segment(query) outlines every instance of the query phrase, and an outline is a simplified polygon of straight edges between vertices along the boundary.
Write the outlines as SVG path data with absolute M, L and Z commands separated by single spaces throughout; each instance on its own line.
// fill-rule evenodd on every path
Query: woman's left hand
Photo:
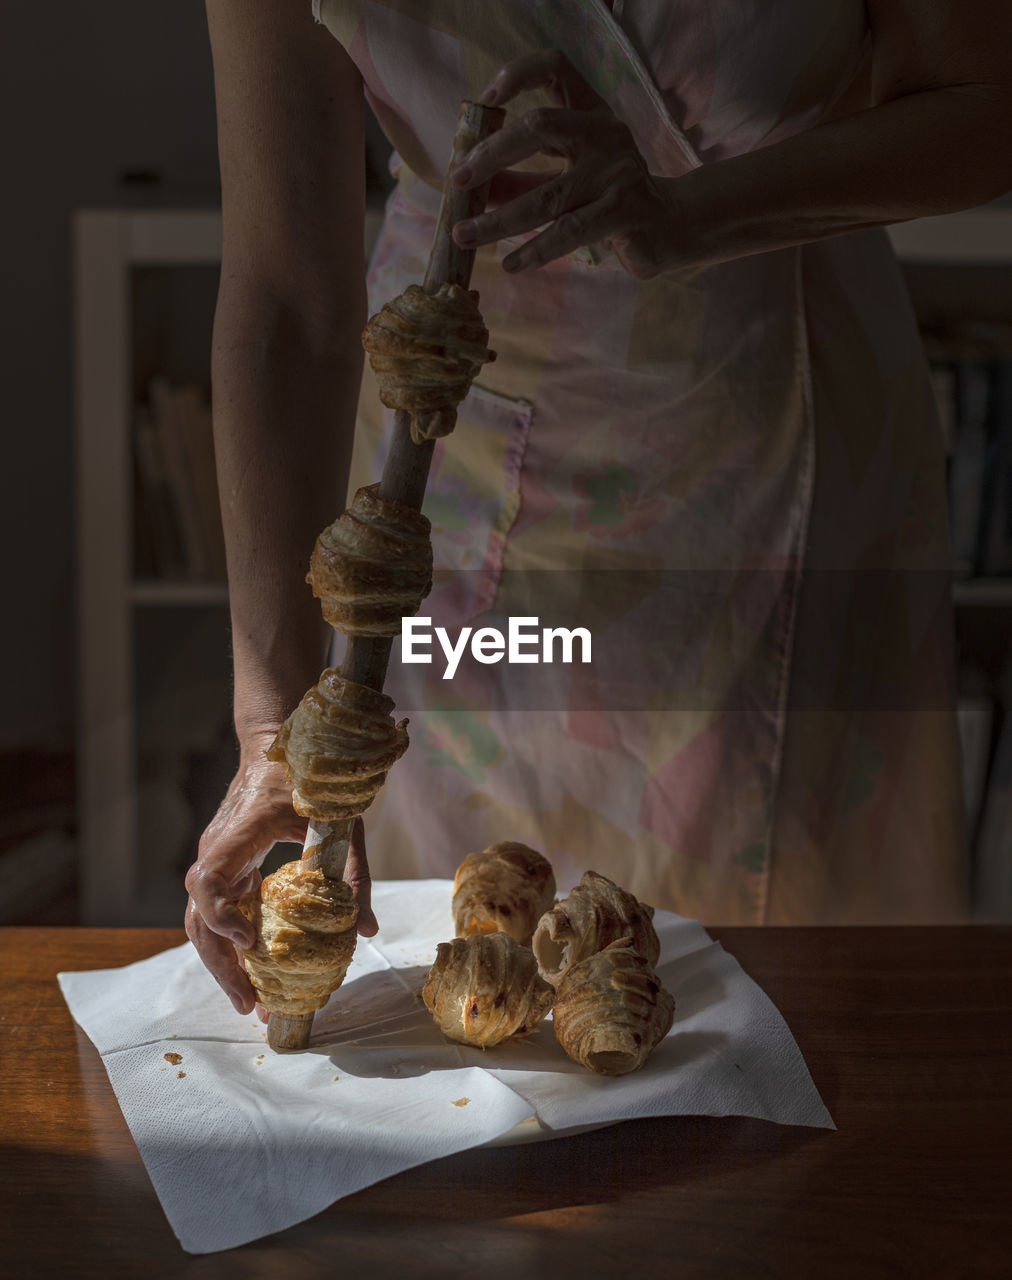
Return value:
M 479 99 L 480 104 L 502 106 L 523 91 L 543 87 L 559 106 L 531 111 L 474 147 L 450 176 L 458 187 L 471 188 L 491 180 L 488 210 L 473 220 L 458 222 L 453 229 L 454 240 L 463 247 L 471 248 L 548 226 L 503 261 L 504 268 L 513 272 L 540 266 L 593 243 L 612 249 L 628 273 L 638 280 L 650 279 L 671 264 L 676 215 L 669 185 L 652 176 L 628 129 L 579 74 L 562 51 L 552 49 L 527 54 L 502 67 Z M 538 153 L 563 158 L 557 173 L 501 171 Z

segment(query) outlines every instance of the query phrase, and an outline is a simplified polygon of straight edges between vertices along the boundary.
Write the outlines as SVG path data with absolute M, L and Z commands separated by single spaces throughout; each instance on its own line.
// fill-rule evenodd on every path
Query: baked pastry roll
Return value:
M 554 990 L 540 976 L 532 953 L 504 932 L 487 935 L 478 934 L 438 944 L 436 959 L 430 970 L 422 991 L 423 1000 L 438 1026 L 449 1039 L 476 1047 L 491 1048 L 509 1038 L 528 1035 L 546 1015 L 552 1004 Z
M 610 943 L 605 949 L 569 968 L 558 987 L 553 1010 L 553 1022 L 556 1038 L 569 1057 L 596 1073 L 615 1077 L 639 1069 L 672 1026 L 675 1002 L 650 965 L 634 947 L 629 937 Z
M 263 880 L 258 890 L 241 901 L 240 908 L 256 929 L 257 941 L 253 948 L 244 952 L 244 964 L 259 1001 L 269 1009 L 287 1014 L 308 1014 L 325 1005 L 331 993 L 342 984 L 356 946 L 357 907 L 349 884 L 327 878 L 321 871 L 308 870 L 297 860 L 284 865 Z
M 496 353 L 487 348 L 489 334 L 478 309 L 479 294 L 452 283 L 444 283 L 431 295 L 416 284 L 409 285 L 402 294 L 385 304 L 368 322 L 361 336 L 377 381 L 381 402 L 389 408 L 405 410 L 411 414 L 411 437 L 416 444 L 450 434 L 456 422 L 456 410 L 483 364 L 495 360 Z
M 379 483 L 359 488 L 349 508 L 317 538 L 306 579 L 321 602 L 324 619 L 346 635 L 393 636 L 400 633 L 402 617 L 414 615 L 432 586 L 432 553 L 429 520 L 409 506 L 379 497 Z
M 653 908 L 641 903 L 632 895 L 595 871 L 586 871 L 578 886 L 541 918 L 532 940 L 532 948 L 543 976 L 556 988 L 568 969 L 622 937 L 630 937 L 637 951 L 651 964 L 656 963 L 660 952 L 659 942 L 652 924 Z
M 452 906 L 457 936 L 504 932 L 524 946 L 529 946 L 538 920 L 554 903 L 555 882 L 551 864 L 538 852 L 519 842 L 504 841 L 493 845 L 481 852 L 468 854 L 457 870 L 454 880 Z
M 385 780 L 387 771 L 408 747 L 407 720 L 395 724 L 391 714 L 394 704 L 390 697 L 343 678 L 337 668 L 327 668 L 282 726 L 266 757 L 285 764 L 287 776 L 293 787 L 293 806 L 298 814 L 324 822 L 333 822 L 359 815 L 369 806 Z

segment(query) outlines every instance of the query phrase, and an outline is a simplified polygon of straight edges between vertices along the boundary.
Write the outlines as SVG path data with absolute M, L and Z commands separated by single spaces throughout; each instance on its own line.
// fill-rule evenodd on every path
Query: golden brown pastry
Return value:
M 395 724 L 391 714 L 394 704 L 390 697 L 343 678 L 337 668 L 327 668 L 282 726 L 267 754 L 268 759 L 286 764 L 286 773 L 293 787 L 293 806 L 298 814 L 324 822 L 334 822 L 360 814 L 369 806 L 385 780 L 387 771 L 408 747 L 407 720 Z
M 306 579 L 321 602 L 324 619 L 346 635 L 393 636 L 400 633 L 402 617 L 415 615 L 422 600 L 431 589 L 432 557 L 429 519 L 405 504 L 380 497 L 378 483 L 359 489 L 350 507 L 317 538 Z
M 552 1018 L 557 1041 L 571 1058 L 598 1074 L 617 1076 L 639 1069 L 672 1026 L 675 998 L 665 989 L 649 963 L 636 951 L 630 938 L 623 938 L 568 969 L 557 989 Z
M 506 933 L 475 935 L 438 944 L 436 959 L 429 972 L 421 996 L 438 1026 L 449 1039 L 477 1047 L 490 1048 L 509 1038 L 528 1035 L 546 1015 L 552 1005 L 553 989 L 539 976 L 533 954 Z
M 478 309 L 479 292 L 467 290 L 456 284 L 446 283 L 431 295 L 413 283 L 369 320 L 361 336 L 378 382 L 380 400 L 389 408 L 407 410 L 411 415 L 411 436 L 416 444 L 450 434 L 456 422 L 456 406 L 463 400 L 482 365 L 495 359 L 495 353 L 487 348 L 489 334 Z
M 481 852 L 468 854 L 457 870 L 453 887 L 452 906 L 456 933 L 460 936 L 505 932 L 524 946 L 529 946 L 538 920 L 554 903 L 555 881 L 551 865 L 541 854 L 521 843 L 505 841 L 493 845 Z
M 533 935 L 532 948 L 542 974 L 556 988 L 568 969 L 622 937 L 630 936 L 633 944 L 648 963 L 656 963 L 661 948 L 652 924 L 653 908 L 644 904 L 605 877 L 588 870 L 577 887 L 542 917 Z
M 321 871 L 304 870 L 304 864 L 294 860 L 264 879 L 259 890 L 241 901 L 240 908 L 257 930 L 256 947 L 244 952 L 245 966 L 259 1001 L 270 1010 L 287 1014 L 308 1014 L 325 1005 L 331 993 L 341 985 L 355 949 L 357 910 L 349 884 L 327 878 Z

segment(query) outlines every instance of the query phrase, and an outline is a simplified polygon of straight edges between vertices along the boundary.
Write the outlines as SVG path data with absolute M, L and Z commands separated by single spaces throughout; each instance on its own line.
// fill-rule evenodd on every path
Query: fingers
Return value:
M 304 840 L 307 820 L 299 817 L 291 809 L 290 788 L 280 786 L 274 766 L 247 768 L 236 775 L 225 798 L 200 839 L 197 859 L 187 872 L 185 884 L 198 912 L 209 929 L 243 947 L 253 945 L 253 930 L 237 906 L 237 901 L 249 888 L 265 855 L 278 840 Z
M 192 865 L 186 875 L 184 883 L 189 894 L 191 906 L 199 915 L 203 924 L 209 931 L 240 947 L 251 947 L 255 941 L 254 931 L 250 923 L 239 910 L 237 886 L 210 865 L 198 861 Z M 248 872 L 241 880 L 248 880 Z
M 217 812 L 200 839 L 197 859 L 187 872 L 184 883 L 190 896 L 185 918 L 186 931 L 201 958 L 239 1012 L 248 1013 L 254 1008 L 254 993 L 237 951 L 255 945 L 255 929 L 239 909 L 239 900 L 259 884 L 259 863 L 277 840 L 304 838 L 306 823 L 291 810 L 290 791 L 276 766 L 258 759 L 239 770 Z
M 254 990 L 240 962 L 236 948 L 228 939 L 210 929 L 191 898 L 185 916 L 185 929 L 203 963 L 228 997 L 239 1014 L 248 1014 L 253 1010 L 255 1002 Z
M 604 240 L 612 226 L 610 201 L 603 199 L 591 204 L 565 213 L 542 232 L 503 259 L 502 267 L 511 272 L 539 267 L 584 247 Z
M 368 937 L 374 936 L 378 931 L 378 923 L 371 907 L 371 877 L 368 865 L 365 843 L 364 824 L 361 817 L 357 817 L 353 823 L 344 877 L 345 881 L 351 886 L 359 909 L 357 924 L 357 931 L 361 936 Z
M 495 174 L 490 185 L 486 205 L 486 209 L 494 209 L 527 194 L 562 174 L 566 170 L 560 169 L 556 172 L 525 170 L 509 170 Z
M 603 101 L 580 74 L 561 50 L 547 49 L 525 54 L 509 63 L 498 72 L 478 100 L 479 104 L 500 107 L 525 90 L 544 88 L 557 105 L 585 111 L 594 110 L 604 105 Z
M 586 145 L 595 131 L 596 119 L 583 112 L 551 108 L 534 110 L 479 143 L 468 152 L 450 175 L 456 185 L 464 189 L 480 186 L 499 171 L 543 153 L 571 158 L 579 151 L 581 144 Z
M 576 170 L 543 181 L 511 201 L 470 220 L 458 223 L 454 228 L 454 238 L 465 247 L 489 243 L 529 231 L 561 217 L 568 212 L 593 201 L 597 196 L 595 176 L 584 166 Z

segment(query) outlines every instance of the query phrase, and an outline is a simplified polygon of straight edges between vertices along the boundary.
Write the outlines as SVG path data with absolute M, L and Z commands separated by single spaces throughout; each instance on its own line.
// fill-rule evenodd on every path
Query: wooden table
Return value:
M 0 1276 L 287 1277 L 304 1280 L 348 1274 L 368 1280 L 499 1280 L 677 1277 L 855 1277 L 1004 1277 L 1012 1274 L 1012 928 L 966 928 L 715 929 L 711 931 L 770 995 L 788 1021 L 836 1123 L 837 1133 L 782 1127 L 754 1120 L 689 1117 L 630 1122 L 570 1139 L 454 1156 L 396 1177 L 345 1199 L 308 1222 L 230 1253 L 192 1257 L 182 1253 L 163 1216 L 95 1049 L 71 1020 L 53 977 L 61 969 L 104 967 L 135 961 L 184 940 L 173 930 L 9 929 L 0 931 L 0 968 L 6 1000 L 0 1026 Z

